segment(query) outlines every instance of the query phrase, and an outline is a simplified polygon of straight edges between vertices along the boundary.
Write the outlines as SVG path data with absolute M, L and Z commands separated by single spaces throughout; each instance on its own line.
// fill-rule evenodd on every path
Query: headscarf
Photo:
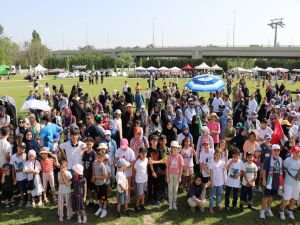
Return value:
M 72 114 L 72 110 L 70 108 L 66 108 L 65 110 L 65 126 L 67 127 L 72 124 L 76 124 L 76 119 Z M 67 114 L 71 115 L 68 117 L 67 118 L 66 114 Z
M 109 120 L 108 123 L 108 128 L 110 124 L 111 125 L 112 123 L 112 128 L 108 130 L 112 131 L 111 132 L 111 136 L 115 136 L 115 135 L 117 132 L 116 125 L 114 120 Z
M 185 117 L 184 119 L 182 111 L 179 107 L 176 111 L 176 116 L 174 120 L 173 121 L 174 126 L 181 130 L 183 125 L 183 124 L 187 123 Z
M 26 129 L 25 133 L 23 137 L 23 141 L 26 145 L 26 149 L 25 152 L 30 152 L 28 151 L 32 149 L 38 152 L 39 151 L 39 147 L 40 147 L 38 142 L 34 136 L 34 135 L 31 129 Z M 32 138 L 31 140 L 27 140 L 26 138 L 26 134 L 28 133 L 31 133 L 32 134 Z

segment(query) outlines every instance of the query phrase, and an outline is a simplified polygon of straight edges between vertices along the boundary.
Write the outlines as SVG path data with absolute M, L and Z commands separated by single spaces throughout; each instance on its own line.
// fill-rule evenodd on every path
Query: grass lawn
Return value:
M 198 211 L 195 213 L 190 212 L 187 206 L 185 193 L 180 192 L 178 200 L 178 211 L 169 211 L 166 200 L 161 206 L 147 206 L 148 211 L 136 215 L 132 212 L 130 217 L 122 217 L 116 220 L 116 207 L 114 203 L 116 202 L 114 197 L 110 198 L 111 204 L 110 210 L 108 215 L 105 219 L 101 220 L 93 215 L 95 209 L 90 208 L 87 210 L 88 220 L 88 224 L 103 224 L 101 223 L 122 225 L 123 224 L 143 224 L 147 225 L 160 224 L 184 224 L 221 225 L 238 224 L 243 225 L 247 224 L 252 225 L 254 224 L 259 225 L 268 224 L 272 225 L 285 224 L 300 224 L 300 211 L 295 213 L 296 220 L 294 222 L 287 219 L 283 224 L 279 219 L 278 210 L 280 199 L 276 199 L 273 211 L 276 217 L 272 218 L 267 217 L 265 221 L 258 219 L 258 211 L 254 212 L 247 209 L 242 212 L 238 211 L 232 212 L 227 212 L 223 211 L 211 215 L 208 211 L 208 201 L 204 215 Z M 57 209 L 54 205 L 50 207 L 14 209 L 8 211 L 2 208 L 0 210 L 0 225 L 4 225 L 27 224 L 27 225 L 42 224 L 50 225 L 60 223 L 56 215 Z M 5 95 L 12 96 L 16 101 L 17 107 L 17 111 L 19 111 L 28 93 L 32 88 L 32 83 L 27 81 L 23 80 L 23 76 L 16 76 L 9 80 L 4 80 L 0 81 L 0 96 Z M 92 96 L 98 96 L 104 86 L 110 93 L 113 89 L 117 89 L 121 91 L 125 78 L 121 77 L 114 77 L 112 78 L 105 78 L 103 85 L 89 85 L 87 81 L 80 84 L 84 91 L 87 92 Z M 72 86 L 77 83 L 78 79 L 72 79 L 54 80 L 52 76 L 47 76 L 46 79 L 39 82 L 42 87 L 47 81 L 51 86 L 55 84 L 59 88 L 60 84 L 64 84 L 66 93 L 69 93 Z M 127 79 L 129 85 L 134 89 L 136 82 L 140 83 L 144 90 L 147 85 L 146 79 L 132 79 Z M 262 197 L 261 193 L 255 193 L 254 206 L 258 208 Z M 256 88 L 256 82 L 248 79 L 247 83 L 251 94 Z M 288 83 L 285 85 L 291 90 L 295 90 L 299 86 Z M 73 224 L 77 222 L 75 216 L 72 221 L 65 221 L 60 224 Z M 181 90 L 187 79 L 182 79 L 178 81 Z M 159 87 L 162 85 L 162 80 L 157 81 Z M 176 80 L 166 79 L 166 82 L 173 82 Z M 261 94 L 265 95 L 263 89 Z M 207 93 L 202 94 L 207 97 Z M 44 90 L 41 87 L 40 91 Z

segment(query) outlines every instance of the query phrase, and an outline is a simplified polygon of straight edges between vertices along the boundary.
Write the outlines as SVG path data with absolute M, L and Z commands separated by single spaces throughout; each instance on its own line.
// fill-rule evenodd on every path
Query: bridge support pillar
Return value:
M 202 55 L 199 50 L 195 50 L 192 56 L 192 59 L 199 59 L 203 58 Z

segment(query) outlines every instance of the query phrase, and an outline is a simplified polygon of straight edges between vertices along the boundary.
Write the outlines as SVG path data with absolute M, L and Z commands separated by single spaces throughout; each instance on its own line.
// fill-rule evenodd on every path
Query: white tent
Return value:
M 169 71 L 170 69 L 166 67 L 162 66 L 164 67 L 161 67 L 157 70 L 160 71 Z
M 215 65 L 211 67 L 211 70 L 217 71 L 218 70 L 223 70 L 223 68 L 222 68 L 216 64 Z
M 137 67 L 134 69 L 137 71 L 146 71 L 146 68 L 145 68 L 141 66 Z
M 274 68 L 275 72 L 279 72 L 277 71 L 284 73 L 288 72 L 290 70 L 283 68 Z
M 274 68 L 270 67 L 269 67 L 265 69 L 265 72 L 271 72 L 271 73 L 275 72 Z
M 266 71 L 264 69 L 257 66 L 253 68 L 252 67 L 251 71 L 256 72 L 261 72 Z
M 152 66 L 150 67 L 149 68 L 148 66 L 147 71 L 157 71 L 157 68 L 156 68 Z
M 229 70 L 229 71 L 233 72 L 246 73 L 252 73 L 252 71 L 250 70 L 239 67 L 236 67 Z
M 36 72 L 43 72 L 47 71 L 47 68 L 45 68 L 39 64 L 34 68 L 35 73 Z
M 175 67 L 170 68 L 171 71 L 181 71 L 183 70 L 179 68 L 175 66 Z
M 300 71 L 300 69 L 293 69 L 292 72 L 296 72 L 299 73 Z
M 209 66 L 204 62 L 198 66 L 195 66 L 194 69 L 201 70 L 208 70 L 212 68 Z

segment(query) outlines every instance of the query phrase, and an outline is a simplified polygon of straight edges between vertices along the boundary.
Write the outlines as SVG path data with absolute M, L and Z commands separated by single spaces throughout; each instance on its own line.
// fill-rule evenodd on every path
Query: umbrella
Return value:
M 218 70 L 222 70 L 224 69 L 216 64 L 210 68 L 215 71 Z
M 186 87 L 188 87 L 191 91 L 198 92 L 209 92 L 218 91 L 224 88 L 225 86 L 224 80 L 217 76 L 209 74 L 206 74 L 202 75 L 198 75 L 193 78 L 187 83 L 186 82 Z
M 26 110 L 31 109 L 35 110 L 39 109 L 37 110 L 50 111 L 51 109 L 51 108 L 47 102 L 45 101 L 44 101 L 33 99 L 34 100 L 29 100 L 24 103 L 21 109 L 22 110 Z
M 188 64 L 181 69 L 183 70 L 193 70 L 194 68 Z
M 198 66 L 195 67 L 195 69 L 200 70 L 208 70 L 212 68 L 209 66 L 204 62 Z

